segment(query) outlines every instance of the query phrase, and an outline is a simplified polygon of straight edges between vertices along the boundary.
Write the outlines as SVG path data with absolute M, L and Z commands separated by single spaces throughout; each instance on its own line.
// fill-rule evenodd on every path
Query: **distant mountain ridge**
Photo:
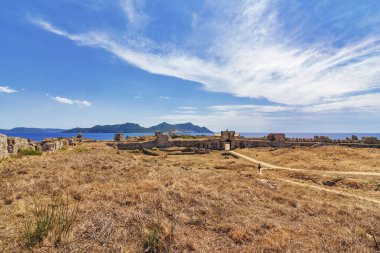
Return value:
M 11 133 L 9 132 L 18 133 L 60 133 L 64 131 L 65 131 L 65 129 L 47 128 L 36 128 L 18 127 L 14 127 L 16 128 L 8 129 L 0 129 L 0 133 Z
M 124 133 L 152 133 L 156 131 L 167 132 L 172 131 L 176 131 L 186 133 L 214 133 L 206 127 L 201 127 L 193 124 L 189 122 L 190 123 L 175 124 L 171 124 L 164 122 L 154 126 L 148 128 L 142 127 L 138 124 L 132 123 L 128 123 L 112 125 L 97 125 L 93 127 L 89 128 L 73 128 L 62 132 L 67 133 Z

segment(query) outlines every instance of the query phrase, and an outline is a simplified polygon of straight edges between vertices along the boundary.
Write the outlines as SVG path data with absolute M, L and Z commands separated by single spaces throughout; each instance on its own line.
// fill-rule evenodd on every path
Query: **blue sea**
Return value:
M 359 136 L 359 139 L 363 137 L 376 137 L 380 139 L 380 133 L 286 133 L 286 137 L 293 138 L 312 138 L 315 136 L 327 136 L 333 139 L 344 139 L 353 135 Z M 72 133 L 24 133 L 10 132 L 6 132 L 5 135 L 9 136 L 25 138 L 30 139 L 34 141 L 41 141 L 46 138 L 67 137 L 74 137 L 78 134 Z M 84 133 L 83 136 L 85 138 L 90 138 L 96 140 L 113 140 L 114 134 L 112 133 Z M 246 137 L 265 137 L 268 133 L 243 132 L 242 132 L 240 135 Z M 154 133 L 127 133 L 123 135 L 131 137 L 136 136 L 145 136 L 154 135 Z M 196 135 L 204 135 L 209 136 L 214 135 L 209 133 L 201 134 L 193 134 Z

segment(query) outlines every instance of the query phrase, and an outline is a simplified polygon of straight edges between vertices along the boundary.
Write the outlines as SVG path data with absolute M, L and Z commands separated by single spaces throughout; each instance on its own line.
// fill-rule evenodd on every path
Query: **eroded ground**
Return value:
M 169 155 L 161 150 L 160 156 L 148 156 L 138 152 L 118 151 L 101 143 L 88 143 L 66 150 L 35 157 L 14 158 L 0 162 L 0 252 L 16 252 L 25 251 L 24 224 L 28 208 L 37 202 L 42 204 L 62 195 L 73 205 L 78 202 L 78 214 L 71 230 L 58 244 L 49 236 L 31 249 L 35 252 L 149 252 L 159 251 L 166 252 L 377 252 L 375 239 L 380 240 L 380 204 L 287 183 L 277 178 L 282 178 L 317 185 L 324 181 L 336 177 L 289 171 L 265 171 L 258 176 L 256 165 L 243 159 L 224 158 L 218 150 L 204 155 Z M 272 150 L 266 149 L 238 150 L 253 157 L 278 165 L 325 170 L 339 170 L 380 171 L 380 151 L 338 148 L 332 153 L 329 148 Z M 366 176 L 343 177 L 358 184 L 358 188 L 350 188 L 338 181 L 332 188 L 360 195 L 367 194 L 372 198 L 380 199 L 380 195 L 376 188 L 380 181 L 380 177 Z M 273 184 L 264 183 L 258 179 L 266 179 Z M 362 180 L 367 180 L 369 184 L 363 184 Z

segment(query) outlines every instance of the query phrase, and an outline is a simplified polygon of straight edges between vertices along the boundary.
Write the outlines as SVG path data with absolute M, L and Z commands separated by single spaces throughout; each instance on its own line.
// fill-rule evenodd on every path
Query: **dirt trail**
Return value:
M 380 176 L 380 173 L 376 172 L 369 172 L 349 171 L 334 171 L 328 170 L 330 171 L 314 170 L 298 169 L 294 168 L 284 167 L 275 165 L 260 161 L 242 154 L 238 153 L 234 151 L 230 151 L 231 153 L 250 161 L 256 163 L 260 163 L 263 169 L 270 169 L 285 170 L 303 172 L 322 174 L 331 174 L 350 175 L 354 175 L 375 176 Z
M 277 180 L 300 186 L 303 187 L 307 187 L 316 189 L 328 192 L 333 193 L 344 196 L 348 197 L 352 197 L 360 200 L 367 201 L 375 203 L 380 204 L 380 200 L 369 198 L 368 198 L 361 196 L 344 192 L 338 190 L 328 189 L 324 187 L 313 185 L 312 185 L 305 183 L 297 182 L 282 178 L 276 178 L 276 180 Z
M 332 193 L 337 194 L 343 196 L 355 198 L 361 200 L 370 202 L 378 204 L 380 204 L 380 200 L 369 198 L 337 190 L 331 189 L 327 189 L 327 188 L 315 185 L 312 185 L 305 183 L 298 182 L 282 178 L 276 178 L 276 180 L 282 181 L 288 183 L 303 187 L 307 187 Z M 351 172 L 327 171 L 329 172 L 324 171 L 308 170 L 282 167 L 259 161 L 255 159 L 249 157 L 233 151 L 229 151 L 232 153 L 250 161 L 256 163 L 260 163 L 261 165 L 266 167 L 270 169 L 277 169 L 297 171 L 308 172 L 313 171 L 311 172 L 323 173 L 346 174 L 350 174 L 354 173 L 360 175 L 373 175 L 380 176 L 380 173 L 376 173 L 356 172 Z M 337 172 L 339 173 L 334 173 Z

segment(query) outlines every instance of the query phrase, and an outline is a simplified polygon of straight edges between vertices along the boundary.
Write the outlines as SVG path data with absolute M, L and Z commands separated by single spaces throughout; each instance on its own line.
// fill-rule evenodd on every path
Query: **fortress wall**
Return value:
M 148 141 L 146 142 L 129 142 L 117 143 L 116 145 L 118 149 L 123 150 L 136 150 L 144 148 L 150 149 L 157 146 L 155 141 Z
M 297 146 L 306 147 L 310 147 L 316 145 L 331 145 L 353 147 L 357 147 L 380 148 L 380 141 L 373 137 L 367 137 L 360 141 L 354 136 L 350 139 L 347 138 L 340 140 L 331 139 L 326 136 L 316 136 L 313 138 L 286 138 L 284 134 L 271 134 L 266 138 L 245 138 L 238 136 L 236 137 L 234 131 L 221 131 L 221 138 L 195 139 L 188 140 L 186 139 L 171 139 L 169 135 L 163 134 L 160 132 L 156 132 L 156 140 L 144 142 L 123 142 L 116 145 L 119 149 L 127 149 L 125 150 L 159 147 L 182 147 L 201 148 L 213 150 L 225 150 L 227 142 L 231 144 L 230 149 L 243 148 L 274 147 L 282 148 L 280 147 L 288 147 L 288 148 Z
M 270 141 L 260 140 L 238 140 L 238 144 L 235 146 L 238 148 L 250 148 L 265 147 L 269 147 L 271 146 L 271 142 Z

